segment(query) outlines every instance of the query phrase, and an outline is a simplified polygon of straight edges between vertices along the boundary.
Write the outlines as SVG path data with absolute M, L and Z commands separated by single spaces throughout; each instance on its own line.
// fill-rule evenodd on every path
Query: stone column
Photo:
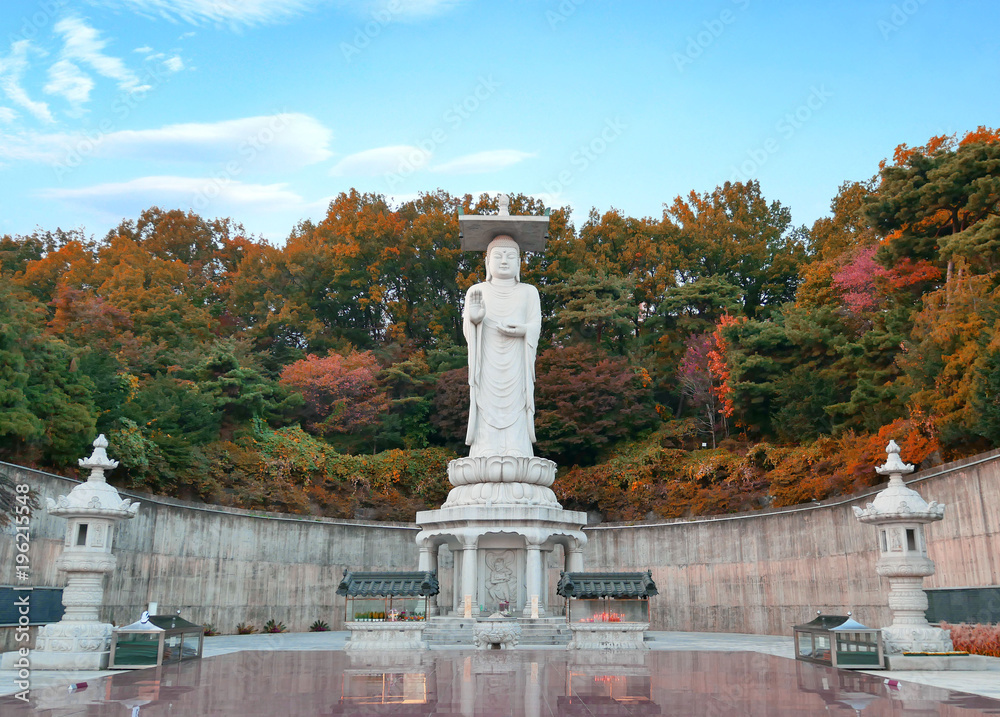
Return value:
M 529 668 L 525 676 L 524 705 L 524 713 L 525 717 L 540 717 L 541 713 L 541 705 L 540 662 L 534 662 L 529 663 Z
M 434 570 L 431 566 L 432 545 L 429 541 L 419 546 L 418 567 L 418 571 L 424 572 Z
M 533 596 L 537 596 L 539 603 L 539 616 L 544 615 L 544 607 L 541 587 L 542 565 L 540 545 L 536 544 L 528 544 L 526 556 L 526 602 L 522 614 L 526 617 L 531 616 L 531 602 Z
M 583 557 L 583 547 L 578 543 L 574 543 L 567 551 L 565 572 L 582 572 L 584 568 Z
M 465 596 L 471 595 L 473 616 L 477 616 L 479 609 L 477 583 L 478 579 L 477 568 L 477 536 L 465 536 L 463 540 L 462 571 L 462 589 L 459 604 L 460 610 L 464 615 L 464 604 Z
M 462 595 L 461 595 L 463 583 L 462 576 L 463 555 L 464 551 L 460 548 L 452 548 L 453 567 L 452 568 L 452 616 L 462 616 Z
M 476 691 L 475 677 L 473 673 L 472 662 L 472 657 L 465 657 L 462 663 L 462 676 L 459 689 L 460 695 L 460 711 L 463 717 L 474 717 L 478 703 Z
M 421 545 L 419 559 L 420 570 L 437 573 L 438 567 L 438 552 L 439 546 L 429 542 L 426 547 Z M 428 597 L 427 617 L 436 616 L 440 614 L 438 603 L 438 595 L 435 594 Z M 440 583 L 440 575 L 438 579 Z

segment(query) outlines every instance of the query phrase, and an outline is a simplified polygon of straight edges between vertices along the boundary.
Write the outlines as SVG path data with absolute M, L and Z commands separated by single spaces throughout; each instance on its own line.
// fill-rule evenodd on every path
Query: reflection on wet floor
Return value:
M 562 652 L 503 651 L 359 654 L 340 652 L 241 652 L 165 667 L 133 671 L 95 680 L 76 692 L 53 688 L 32 691 L 30 706 L 10 697 L 0 698 L 0 715 L 155 717 L 166 715 L 272 716 L 373 715 L 388 717 L 515 717 L 650 715 L 702 716 L 747 715 L 766 717 L 813 715 L 919 716 L 1000 714 L 1000 701 L 911 683 L 887 686 L 881 678 L 752 652 Z

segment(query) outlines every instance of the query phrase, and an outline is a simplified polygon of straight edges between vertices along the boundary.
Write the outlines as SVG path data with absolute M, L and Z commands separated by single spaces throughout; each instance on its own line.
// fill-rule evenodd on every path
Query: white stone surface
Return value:
M 573 636 L 568 646 L 569 650 L 602 650 L 645 649 L 644 636 L 649 627 L 649 623 L 612 623 L 595 622 L 591 623 L 569 623 Z
M 485 251 L 491 241 L 499 235 L 510 235 L 517 241 L 522 251 L 543 251 L 547 243 L 549 216 L 527 216 L 523 215 L 513 216 L 509 215 L 509 196 L 502 194 L 498 197 L 499 211 L 497 215 L 459 215 L 461 249 L 467 251 Z
M 66 518 L 67 524 L 63 552 L 55 562 L 58 570 L 67 574 L 67 582 L 63 592 L 64 615 L 60 622 L 43 626 L 39 629 L 32 655 L 32 670 L 101 670 L 107 668 L 113 626 L 100 621 L 99 612 L 102 605 L 104 575 L 113 572 L 116 564 L 115 556 L 111 554 L 116 521 L 134 518 L 140 505 L 121 498 L 116 489 L 105 482 L 104 471 L 117 467 L 118 463 L 105 454 L 108 443 L 103 434 L 93 442 L 94 450 L 90 457 L 79 461 L 80 466 L 91 471 L 87 481 L 78 485 L 67 495 L 46 501 L 50 515 Z
M 470 399 L 470 415 L 466 441 L 470 448 L 470 457 L 507 456 L 531 457 L 534 440 L 534 365 L 541 324 L 540 302 L 537 288 L 519 282 L 520 258 L 517 243 L 508 236 L 499 236 L 491 242 L 486 253 L 486 281 L 474 285 L 468 289 L 463 316 L 463 331 L 468 344 Z
M 541 325 L 540 301 L 537 289 L 519 282 L 520 263 L 519 238 L 527 234 L 518 231 L 518 223 L 528 217 L 504 217 L 510 235 L 493 233 L 486 252 L 486 280 L 468 289 L 463 315 L 463 331 L 468 343 L 470 410 L 466 442 L 470 447 L 470 456 L 450 461 L 447 474 L 453 487 L 440 510 L 418 512 L 420 570 L 437 570 L 439 546 L 447 545 L 455 558 L 451 612 L 471 617 L 494 612 L 502 601 L 528 617 L 545 615 L 548 601 L 547 556 L 561 545 L 567 569 L 581 570 L 587 514 L 562 510 L 551 487 L 555 479 L 556 463 L 533 455 L 535 358 Z M 430 616 L 450 611 L 434 599 L 427 610 Z M 532 611 L 531 600 L 537 595 L 538 612 Z M 505 198 L 501 198 L 501 215 L 507 215 Z
M 516 621 L 510 620 L 488 620 L 477 622 L 474 626 L 474 644 L 477 649 L 490 649 L 495 645 L 502 649 L 511 649 L 517 646 L 521 638 L 522 629 Z
M 363 651 L 414 650 L 427 649 L 427 645 L 422 639 L 425 623 L 421 621 L 407 622 L 359 622 L 349 621 L 344 624 L 350 633 L 350 638 L 344 649 L 351 652 Z
M 863 508 L 853 507 L 855 515 L 860 522 L 873 525 L 878 529 L 879 556 L 875 572 L 888 579 L 890 586 L 888 602 L 892 615 L 892 624 L 882 630 L 886 655 L 908 652 L 947 652 L 953 649 L 949 632 L 930 625 L 924 616 L 929 603 L 922 586 L 923 578 L 934 573 L 934 563 L 928 556 L 924 528 L 925 524 L 943 519 L 945 506 L 935 502 L 928 503 L 916 492 L 903 483 L 902 476 L 913 471 L 914 467 L 901 461 L 897 444 L 891 440 L 887 447 L 887 462 L 876 470 L 879 474 L 890 476 L 890 484 Z

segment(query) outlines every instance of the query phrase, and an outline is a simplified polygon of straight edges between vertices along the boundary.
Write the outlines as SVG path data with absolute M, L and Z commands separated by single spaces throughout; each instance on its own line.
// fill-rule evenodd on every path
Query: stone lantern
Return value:
M 891 626 L 882 629 L 886 654 L 897 654 L 905 652 L 948 652 L 953 649 L 949 632 L 930 625 L 925 617 L 928 601 L 922 586 L 924 577 L 934 574 L 934 562 L 928 557 L 924 524 L 943 519 L 945 506 L 936 502 L 927 503 L 917 492 L 905 486 L 902 476 L 913 472 L 914 466 L 901 462 L 898 444 L 891 440 L 887 447 L 887 463 L 875 470 L 881 475 L 889 475 L 890 483 L 865 508 L 853 507 L 859 522 L 875 525 L 878 532 L 879 557 L 875 572 L 889 580 L 890 590 L 888 601 L 893 620 Z
M 94 450 L 89 458 L 79 460 L 80 467 L 91 471 L 87 481 L 76 486 L 70 493 L 55 500 L 47 498 L 47 509 L 50 515 L 67 518 L 67 526 L 63 552 L 56 562 L 56 569 L 67 574 L 67 583 L 63 593 L 64 615 L 60 622 L 42 626 L 39 630 L 31 662 L 33 669 L 98 670 L 107 668 L 113 626 L 99 621 L 99 610 L 103 602 L 103 582 L 105 574 L 113 572 L 117 561 L 111 551 L 116 521 L 134 518 L 140 505 L 121 498 L 116 489 L 106 482 L 104 472 L 119 466 L 117 461 L 109 459 L 106 453 L 108 443 L 103 433 L 93 443 Z

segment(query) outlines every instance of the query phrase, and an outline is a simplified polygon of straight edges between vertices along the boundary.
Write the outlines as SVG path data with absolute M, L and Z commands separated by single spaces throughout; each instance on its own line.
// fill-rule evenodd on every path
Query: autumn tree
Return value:
M 93 437 L 96 415 L 93 399 L 93 384 L 88 377 L 77 370 L 78 351 L 63 341 L 46 334 L 43 329 L 44 309 L 28 295 L 14 292 L 6 284 L 0 284 L 0 438 L 0 454 L 11 460 L 33 463 L 40 461 L 50 465 L 75 459 Z
M 590 272 L 582 268 L 549 290 L 557 300 L 556 323 L 559 327 L 556 337 L 568 343 L 588 342 L 619 350 L 626 345 L 626 341 L 634 336 L 638 310 L 633 303 L 634 281 L 627 276 L 611 275 L 602 270 Z
M 714 331 L 702 334 L 692 334 L 686 343 L 687 348 L 681 361 L 677 376 L 681 394 L 686 400 L 700 433 L 710 436 L 712 448 L 716 448 L 716 440 L 719 433 L 727 431 L 726 417 L 719 404 L 719 392 L 714 380 L 711 355 L 713 349 L 717 350 Z
M 633 437 L 655 426 L 658 420 L 653 404 L 649 378 L 645 372 L 630 365 L 624 357 L 610 356 L 602 350 L 584 345 L 549 349 L 537 358 L 536 401 L 536 416 L 537 454 L 551 458 L 562 465 L 588 465 L 596 461 L 603 451 L 626 437 Z
M 708 193 L 691 192 L 685 200 L 678 196 L 665 214 L 678 226 L 678 242 L 683 249 L 682 274 L 687 281 L 703 277 L 720 276 L 741 289 L 744 314 L 748 317 L 763 316 L 778 308 L 782 303 L 792 300 L 799 282 L 799 269 L 804 261 L 808 232 L 803 228 L 792 228 L 790 210 L 776 201 L 767 203 L 756 180 L 745 183 L 727 183 Z
M 950 284 L 956 269 L 978 273 L 990 272 L 999 268 L 1000 226 L 1000 131 L 982 127 L 958 140 L 953 136 L 936 136 L 921 147 L 911 148 L 904 145 L 897 146 L 892 163 L 882 163 L 881 182 L 875 195 L 867 199 L 867 214 L 879 231 L 888 236 L 883 252 L 883 262 L 888 266 L 905 261 L 946 263 L 946 284 Z
M 357 439 L 370 434 L 377 418 L 386 409 L 386 398 L 377 384 L 378 363 L 370 352 L 351 352 L 346 355 L 332 353 L 323 358 L 310 354 L 303 359 L 287 366 L 282 372 L 280 382 L 285 387 L 301 394 L 306 401 L 302 418 L 307 429 L 319 435 L 338 437 L 344 442 L 356 447 Z
M 657 400 L 677 407 L 675 412 L 680 413 L 682 396 L 676 389 L 678 369 L 692 336 L 714 331 L 716 324 L 724 315 L 741 313 L 742 309 L 742 297 L 741 290 L 719 275 L 699 278 L 667 289 L 661 299 L 654 316 L 647 321 L 648 327 L 644 342 L 649 348 L 650 365 L 655 366 L 654 385 L 657 390 Z

